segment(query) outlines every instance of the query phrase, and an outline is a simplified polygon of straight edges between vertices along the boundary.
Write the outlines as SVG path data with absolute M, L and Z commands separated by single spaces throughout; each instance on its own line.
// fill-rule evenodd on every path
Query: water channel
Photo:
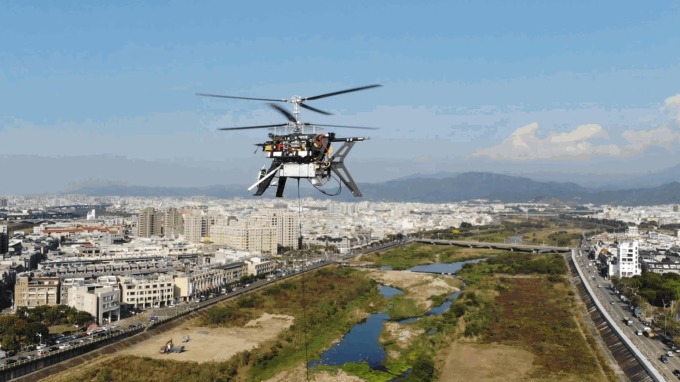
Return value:
M 309 362 L 310 367 L 322 365 L 337 366 L 353 362 L 359 363 L 363 362 L 368 364 L 372 369 L 383 370 L 382 362 L 384 361 L 386 354 L 384 349 L 378 340 L 382 332 L 384 324 L 389 318 L 388 313 L 378 313 L 371 315 L 363 322 L 356 325 L 336 344 L 323 353 L 320 358 Z M 463 262 L 433 264 L 414 267 L 409 270 L 416 272 L 423 272 L 441 274 L 455 274 L 467 263 L 476 263 L 484 259 L 477 259 Z M 450 294 L 446 301 L 439 306 L 431 308 L 424 316 L 428 316 L 442 314 L 449 309 L 453 301 L 459 296 L 460 292 Z M 389 299 L 405 292 L 389 286 L 380 285 L 380 294 Z M 399 321 L 400 324 L 406 324 L 417 321 L 421 317 L 414 317 Z M 428 334 L 434 334 L 431 330 Z

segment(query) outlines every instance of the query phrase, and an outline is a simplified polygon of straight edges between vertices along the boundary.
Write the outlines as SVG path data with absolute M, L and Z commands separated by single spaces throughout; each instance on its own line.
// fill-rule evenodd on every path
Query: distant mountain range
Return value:
M 479 199 L 496 200 L 502 202 L 554 202 L 635 205 L 680 204 L 680 183 L 672 182 L 655 187 L 605 190 L 597 188 L 588 188 L 569 182 L 538 181 L 525 177 L 512 176 L 483 172 L 469 172 L 456 175 L 411 177 L 379 183 L 367 183 L 359 184 L 365 200 L 398 201 L 402 202 L 411 201 L 439 203 Z M 172 196 L 176 197 L 203 196 L 219 198 L 252 197 L 246 185 L 214 186 L 197 188 L 187 187 L 165 187 L 107 186 L 103 185 L 75 189 L 68 192 L 96 196 L 112 195 L 129 196 Z M 318 198 L 328 198 L 301 181 L 301 197 L 310 196 Z M 297 196 L 297 190 L 293 182 L 289 182 L 284 197 L 293 198 Z M 337 200 L 358 200 L 345 190 Z M 272 198 L 274 189 L 266 194 Z

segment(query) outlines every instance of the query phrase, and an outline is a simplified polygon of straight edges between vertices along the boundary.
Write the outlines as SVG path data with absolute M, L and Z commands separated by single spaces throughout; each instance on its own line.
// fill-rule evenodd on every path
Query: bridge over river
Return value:
M 522 252 L 541 253 L 570 253 L 572 248 L 566 247 L 553 246 L 510 243 L 503 243 L 485 242 L 465 240 L 452 240 L 430 239 L 414 239 L 415 242 L 437 245 L 449 245 L 473 248 L 497 249 Z

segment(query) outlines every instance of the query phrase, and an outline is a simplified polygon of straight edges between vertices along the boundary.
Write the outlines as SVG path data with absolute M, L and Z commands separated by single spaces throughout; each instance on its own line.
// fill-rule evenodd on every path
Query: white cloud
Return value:
M 623 132 L 622 135 L 630 144 L 626 147 L 626 151 L 632 154 L 643 150 L 650 146 L 655 145 L 670 148 L 673 142 L 680 141 L 680 133 L 675 132 L 666 126 L 663 126 L 652 130 L 642 130 L 638 131 L 630 130 Z
M 664 108 L 667 113 L 671 114 L 671 116 L 675 122 L 680 123 L 680 94 L 677 94 L 666 99 L 664 104 Z
M 593 155 L 617 155 L 622 151 L 617 145 L 595 145 L 589 140 L 600 137 L 607 137 L 607 133 L 601 126 L 594 124 L 580 125 L 570 132 L 554 133 L 544 138 L 538 136 L 539 127 L 538 123 L 532 123 L 516 130 L 500 144 L 492 147 L 477 150 L 472 156 L 487 157 L 500 160 L 572 159 L 586 159 Z
M 583 141 L 600 136 L 607 137 L 607 134 L 602 127 L 596 124 L 588 124 L 579 126 L 574 130 L 570 132 L 562 133 L 557 133 L 550 136 L 550 141 L 557 144 L 561 143 L 566 144 Z
M 601 156 L 615 158 L 629 156 L 641 153 L 651 146 L 657 146 L 672 150 L 672 145 L 680 141 L 680 133 L 672 129 L 673 123 L 668 126 L 668 121 L 658 122 L 644 118 L 637 121 L 648 126 L 655 124 L 660 127 L 648 130 L 642 129 L 629 129 L 620 133 L 623 144 L 597 144 L 595 138 L 608 139 L 609 135 L 602 126 L 595 124 L 586 124 L 580 125 L 570 131 L 546 134 L 539 134 L 540 130 L 539 124 L 535 122 L 517 129 L 499 144 L 491 147 L 478 149 L 471 156 L 476 157 L 485 157 L 496 160 L 509 160 L 522 161 L 546 159 L 555 160 L 569 160 L 588 159 L 594 156 Z M 680 124 L 680 93 L 665 99 L 663 111 L 670 115 L 674 123 Z

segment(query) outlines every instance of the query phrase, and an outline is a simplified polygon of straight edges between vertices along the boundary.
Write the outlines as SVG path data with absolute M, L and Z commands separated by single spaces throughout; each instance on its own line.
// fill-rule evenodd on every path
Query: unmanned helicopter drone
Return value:
M 257 98 L 197 93 L 198 96 L 264 101 L 269 102 L 269 106 L 286 117 L 289 122 L 278 124 L 223 128 L 219 130 L 241 130 L 266 128 L 275 129 L 273 133 L 269 133 L 270 140 L 257 144 L 272 162 L 267 171 L 264 167 L 259 171 L 257 181 L 247 190 L 257 189 L 253 196 L 261 196 L 270 186 L 277 185 L 276 196 L 281 198 L 288 178 L 301 179 L 308 179 L 315 188 L 328 195 L 338 195 L 340 188 L 336 194 L 329 194 L 320 188 L 334 175 L 352 192 L 354 197 L 362 197 L 361 192 L 344 165 L 344 160 L 355 143 L 369 139 L 368 137 L 358 137 L 340 138 L 331 132 L 325 134 L 317 132 L 317 128 L 327 127 L 363 129 L 376 129 L 371 127 L 319 124 L 301 122 L 299 116 L 301 107 L 327 116 L 331 113 L 309 106 L 305 102 L 352 92 L 383 86 L 378 84 L 374 84 L 308 97 L 294 96 L 288 99 Z M 281 102 L 294 104 L 292 113 L 278 105 L 271 102 Z M 343 142 L 342 146 L 336 151 L 330 145 L 335 142 Z M 284 128 L 284 134 L 277 134 L 276 128 Z M 278 182 L 274 185 L 272 181 L 278 176 Z M 312 132 L 305 132 L 305 128 L 310 128 Z

